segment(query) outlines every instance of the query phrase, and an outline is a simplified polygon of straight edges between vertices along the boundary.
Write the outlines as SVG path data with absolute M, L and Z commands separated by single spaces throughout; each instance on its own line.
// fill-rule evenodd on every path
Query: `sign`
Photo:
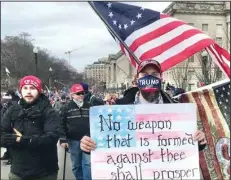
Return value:
M 131 105 L 97 106 L 90 108 L 90 126 L 92 139 L 96 142 L 97 148 L 91 154 L 92 179 L 104 179 L 125 180 L 138 179 L 136 180 L 155 179 L 200 179 L 198 143 L 193 141 L 193 136 L 197 129 L 196 106 L 193 104 L 161 104 L 155 105 L 146 104 L 142 105 Z

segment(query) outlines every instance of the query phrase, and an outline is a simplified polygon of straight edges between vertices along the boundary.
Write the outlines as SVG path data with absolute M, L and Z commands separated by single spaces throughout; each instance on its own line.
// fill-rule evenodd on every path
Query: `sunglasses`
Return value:
M 82 92 L 79 92 L 74 94 L 79 96 L 80 95 L 84 95 L 86 93 Z

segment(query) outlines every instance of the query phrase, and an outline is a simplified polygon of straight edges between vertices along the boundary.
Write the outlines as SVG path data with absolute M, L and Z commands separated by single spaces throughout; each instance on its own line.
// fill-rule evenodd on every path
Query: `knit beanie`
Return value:
M 38 78 L 36 76 L 31 75 L 23 77 L 20 81 L 20 92 L 22 88 L 24 85 L 33 85 L 38 91 L 40 94 L 42 91 L 42 81 Z

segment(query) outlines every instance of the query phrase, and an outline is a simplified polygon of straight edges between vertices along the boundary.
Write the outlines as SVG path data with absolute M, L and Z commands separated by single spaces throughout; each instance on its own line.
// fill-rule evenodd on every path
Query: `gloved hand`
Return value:
M 15 134 L 6 134 L 1 136 L 4 136 L 1 138 L 4 143 L 4 144 L 11 145 L 16 144 L 16 138 L 19 137 Z

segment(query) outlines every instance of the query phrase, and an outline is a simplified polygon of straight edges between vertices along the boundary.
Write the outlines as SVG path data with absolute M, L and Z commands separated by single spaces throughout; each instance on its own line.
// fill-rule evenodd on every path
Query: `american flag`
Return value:
M 153 10 L 148 9 L 123 3 L 113 2 L 93 2 L 99 16 L 103 17 L 110 27 L 114 32 L 110 32 L 115 39 L 115 32 L 120 38 L 129 48 L 140 61 L 143 61 L 149 59 L 154 59 L 160 62 L 164 71 L 185 60 L 194 54 L 204 49 L 208 51 L 215 63 L 230 77 L 230 57 L 229 53 L 218 45 L 217 45 L 215 41 L 198 29 L 189 25 L 185 22 Z M 128 58 L 133 66 L 137 67 L 136 62 L 125 48 L 120 41 L 120 46 L 122 51 Z
M 97 149 L 91 152 L 92 174 L 92 179 L 112 179 L 112 172 L 117 172 L 117 167 L 123 165 L 123 166 L 119 171 L 127 172 L 128 168 L 132 174 L 136 176 L 135 166 L 139 165 L 139 156 L 149 151 L 153 154 L 150 157 L 150 161 L 145 163 L 141 161 L 143 178 L 144 179 L 153 179 L 153 171 L 167 170 L 169 169 L 187 167 L 187 168 L 198 167 L 198 176 L 199 174 L 199 162 L 195 159 L 198 159 L 198 145 L 187 144 L 183 146 L 174 145 L 158 147 L 158 137 L 160 134 L 162 138 L 174 138 L 181 137 L 182 139 L 185 137 L 185 133 L 194 134 L 197 128 L 196 121 L 196 106 L 192 104 L 183 105 L 181 104 L 162 104 L 154 105 L 147 104 L 143 105 L 124 105 L 102 106 L 92 107 L 90 110 L 90 123 L 91 137 L 96 143 Z M 165 156 L 162 163 L 161 151 L 161 147 L 164 149 L 168 148 L 173 153 L 185 152 L 186 159 L 179 161 L 168 163 Z M 111 123 L 120 122 L 120 130 L 110 130 L 107 128 L 108 120 L 108 114 L 111 114 Z M 162 124 L 158 127 L 153 124 L 162 121 L 168 121 L 170 118 L 172 122 L 172 125 L 170 129 Z M 106 120 L 102 122 L 104 127 L 101 133 L 101 128 L 100 115 L 103 115 Z M 141 138 L 147 138 L 149 144 L 145 146 L 143 140 L 143 146 L 141 146 Z M 129 130 L 132 128 L 136 129 L 137 128 L 145 125 L 149 120 L 150 124 L 145 126 L 146 128 L 134 130 Z M 118 161 L 117 165 L 113 163 L 108 156 L 111 156 Z M 123 139 L 128 139 L 128 133 L 131 140 L 127 141 Z M 113 139 L 108 144 L 108 137 Z M 152 123 L 155 130 L 150 128 Z M 142 179 L 138 177 L 133 177 L 133 179 Z M 181 109 L 181 111 L 176 112 L 176 109 Z M 200 178 L 195 176 L 194 179 L 198 179 Z
M 204 179 L 208 180 L 217 179 L 230 179 L 230 80 L 225 80 L 214 84 L 200 88 L 194 91 L 181 95 L 180 102 L 187 103 L 185 102 L 193 103 L 197 103 L 198 115 L 198 126 L 205 131 L 208 144 L 206 148 L 203 152 L 200 152 L 200 164 L 202 172 Z

